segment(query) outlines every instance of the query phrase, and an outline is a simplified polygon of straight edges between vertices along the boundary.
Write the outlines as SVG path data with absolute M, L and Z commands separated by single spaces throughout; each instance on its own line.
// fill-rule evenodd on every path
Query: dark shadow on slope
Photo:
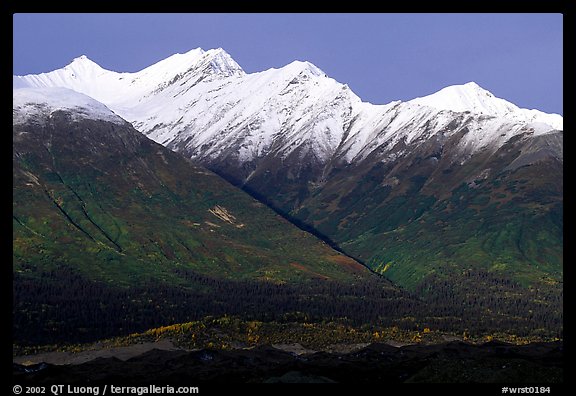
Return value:
M 276 213 L 300 229 L 316 237 L 324 242 L 333 249 L 342 254 L 360 263 L 370 271 L 375 273 L 371 268 L 367 266 L 365 262 L 358 258 L 349 254 L 341 248 L 340 248 L 338 244 L 326 235 L 322 233 L 312 226 L 293 216 L 284 210 L 275 205 L 274 203 L 263 195 L 246 185 L 240 180 L 218 170 L 210 167 L 209 169 L 236 187 L 241 189 L 252 197 L 268 207 Z

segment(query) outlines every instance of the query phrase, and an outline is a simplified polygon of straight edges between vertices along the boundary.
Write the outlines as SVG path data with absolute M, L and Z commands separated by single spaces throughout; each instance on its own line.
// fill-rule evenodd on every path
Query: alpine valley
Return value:
M 165 59 L 134 74 L 106 70 L 82 55 L 60 70 L 41 74 L 13 77 L 13 243 L 15 344 L 28 345 L 99 340 L 177 323 L 204 323 L 208 316 L 271 323 L 289 333 L 281 324 L 311 322 L 324 335 L 331 322 L 363 327 L 373 338 L 377 328 L 413 331 L 412 342 L 426 332 L 484 337 L 502 334 L 540 339 L 563 338 L 563 117 L 534 110 L 522 109 L 473 83 L 447 87 L 429 96 L 379 105 L 364 102 L 346 85 L 335 81 L 311 63 L 296 61 L 282 68 L 247 74 L 223 49 L 197 49 Z M 246 332 L 254 345 L 257 328 Z

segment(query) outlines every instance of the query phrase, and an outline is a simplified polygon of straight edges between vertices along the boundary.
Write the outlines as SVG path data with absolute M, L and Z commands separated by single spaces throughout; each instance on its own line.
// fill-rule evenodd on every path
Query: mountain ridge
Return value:
M 183 212 L 176 213 L 180 225 L 173 224 L 175 232 L 180 227 L 191 235 L 198 234 L 200 238 L 212 239 L 214 235 L 221 234 L 222 243 L 226 244 L 243 234 L 251 234 L 248 213 L 265 212 L 270 218 L 262 221 L 272 227 L 293 227 L 243 192 L 234 188 L 215 174 L 187 160 L 141 135 L 132 126 L 105 107 L 96 107 L 99 103 L 87 96 L 64 88 L 16 89 L 13 95 L 13 109 L 14 173 L 16 182 L 13 215 L 20 219 L 28 219 L 29 215 L 17 215 L 29 205 L 17 199 L 44 191 L 60 211 L 59 221 L 68 222 L 92 241 L 98 242 L 97 234 L 104 236 L 98 248 L 112 247 L 121 257 L 128 249 L 122 246 L 123 238 L 130 238 L 129 225 L 113 239 L 109 235 L 113 233 L 104 229 L 121 227 L 113 224 L 101 225 L 94 218 L 102 218 L 102 224 L 110 223 L 106 219 L 121 206 L 130 211 L 131 200 L 138 200 L 141 194 L 151 200 L 156 194 L 165 195 L 168 201 L 180 202 Z M 126 201 L 109 207 L 110 212 L 104 213 L 104 202 L 111 197 L 102 192 L 102 202 L 88 203 L 97 196 L 95 187 L 114 178 L 123 182 L 108 186 L 112 198 Z M 334 263 L 354 273 L 354 261 L 318 242 L 323 252 L 319 257 L 333 255 Z M 175 253 L 164 253 L 172 250 L 194 255 L 182 246 L 163 247 L 159 249 L 164 258 L 174 257 Z M 232 274 L 250 270 L 246 263 L 239 262 L 237 269 L 224 271 Z M 298 263 L 305 276 L 325 276 Z M 235 210 L 231 209 L 228 195 L 237 196 L 235 200 L 244 202 Z M 249 243 L 245 241 L 231 243 L 238 250 L 249 250 Z M 274 244 L 269 236 L 260 235 L 261 243 Z M 294 238 L 307 238 L 305 234 L 294 228 Z M 168 166 L 181 170 L 181 174 L 170 174 Z M 198 186 L 208 187 L 206 191 L 191 187 L 193 179 Z M 279 258 L 261 263 L 276 265 Z M 89 243 L 78 234 L 78 243 Z M 206 203 L 199 195 L 211 195 Z M 263 276 L 266 271 L 253 268 Z M 95 234 L 89 236 L 88 228 L 93 229 Z M 120 197 L 119 191 L 125 191 L 126 197 Z M 357 263 L 357 270 L 362 272 L 363 267 Z M 131 185 L 136 186 L 134 190 L 125 190 Z M 204 249 L 208 255 L 218 254 Z M 44 201 L 39 207 L 45 206 L 50 201 Z M 46 233 L 53 232 L 42 225 Z M 18 226 L 27 222 L 18 220 Z M 288 233 L 284 233 L 283 239 L 288 238 Z
M 324 163 L 335 157 L 348 162 L 364 159 L 365 155 L 357 157 L 359 152 L 366 151 L 374 129 L 387 127 L 384 120 L 394 121 L 399 106 L 409 122 L 425 121 L 442 116 L 444 111 L 469 111 L 477 115 L 498 117 L 500 124 L 525 124 L 531 122 L 549 123 L 555 129 L 562 129 L 562 116 L 547 114 L 533 110 L 521 109 L 509 102 L 494 96 L 474 83 L 447 87 L 434 94 L 404 102 L 397 101 L 382 105 L 373 105 L 362 101 L 348 87 L 333 80 L 310 62 L 295 61 L 281 68 L 248 74 L 222 49 L 204 51 L 198 48 L 183 54 L 177 54 L 135 73 L 119 73 L 107 71 L 106 81 L 102 80 L 98 90 L 92 92 L 95 82 L 86 81 L 85 86 L 61 76 L 63 69 L 37 76 L 13 76 L 14 86 L 29 85 L 56 86 L 60 85 L 79 90 L 106 104 L 134 124 L 136 128 L 157 142 L 195 158 L 218 156 L 221 151 L 235 151 L 239 163 L 245 163 L 276 150 L 283 151 L 284 158 L 300 146 Z M 454 107 L 454 100 L 438 100 L 439 96 L 454 90 L 465 92 L 472 109 Z M 227 136 L 227 143 L 219 143 L 223 131 Z M 221 73 L 221 64 L 233 64 Z M 434 112 L 412 104 L 431 106 Z M 148 78 L 152 83 L 142 84 L 140 80 Z M 123 99 L 118 99 L 118 90 L 124 92 Z M 185 59 L 176 66 L 172 65 L 180 58 Z M 225 58 L 212 67 L 214 60 Z M 485 94 L 491 95 L 490 101 L 486 102 Z M 210 146 L 211 153 L 204 152 Z
M 43 344 L 97 339 L 103 336 L 128 334 L 132 331 L 217 314 L 237 314 L 248 318 L 333 317 L 361 318 L 368 315 L 375 320 L 392 309 L 398 315 L 421 304 L 399 288 L 359 263 L 291 224 L 262 204 L 214 173 L 145 137 L 102 105 L 85 95 L 64 88 L 17 89 L 13 93 L 13 295 L 14 343 Z M 328 302 L 336 294 L 344 300 Z M 374 302 L 363 309 L 366 300 Z M 93 112 L 90 105 L 101 105 Z
M 210 49 L 206 51 L 199 47 L 183 53 L 176 53 L 136 72 L 114 72 L 110 70 L 102 68 L 99 64 L 93 61 L 85 55 L 81 55 L 73 59 L 70 64 L 54 71 L 40 74 L 45 75 L 65 69 L 74 69 L 79 70 L 73 66 L 78 65 L 84 66 L 88 64 L 93 69 L 99 69 L 117 74 L 130 75 L 138 74 L 150 68 L 155 69 L 167 65 L 174 70 L 179 70 L 192 67 L 203 57 L 225 59 L 233 62 L 232 70 L 241 70 L 243 74 L 247 74 L 242 69 L 223 48 Z M 503 99 L 497 97 L 473 81 L 464 84 L 447 86 L 433 93 L 422 97 L 418 97 L 405 101 L 416 103 L 430 102 L 433 98 L 446 93 L 455 89 L 462 91 L 464 90 L 480 92 L 480 96 L 484 95 L 496 99 L 503 106 L 510 106 L 508 111 L 519 109 L 519 107 Z M 280 68 L 273 68 L 251 74 L 261 73 L 270 70 L 280 70 L 295 64 L 301 64 L 314 71 L 318 76 L 326 74 L 315 65 L 308 61 L 296 60 Z M 459 112 L 466 111 L 473 111 L 473 108 L 462 107 L 463 102 L 461 101 L 458 108 L 454 102 L 451 107 L 441 107 L 445 110 L 450 110 Z M 25 81 L 27 77 L 38 75 L 33 74 L 21 76 L 13 76 L 13 82 L 20 81 Z M 557 114 L 540 112 L 544 114 L 559 116 Z M 558 125 L 551 125 L 557 128 Z M 175 67 L 178 63 L 181 65 Z
M 398 101 L 383 105 L 364 103 L 349 87 L 330 78 L 309 62 L 295 61 L 281 68 L 248 74 L 235 68 L 222 74 L 212 68 L 212 59 L 230 56 L 222 49 L 205 51 L 196 49 L 183 54 L 177 54 L 135 73 L 105 72 L 102 79 L 63 77 L 63 69 L 37 76 L 13 77 L 15 84 L 81 86 L 84 90 L 97 89 L 103 102 L 151 139 L 194 160 L 259 198 L 284 216 L 307 225 L 337 245 L 350 246 L 368 230 L 354 230 L 356 222 L 373 215 L 385 223 L 394 217 L 386 213 L 398 210 L 396 200 L 406 197 L 417 207 L 403 207 L 405 211 L 419 213 L 433 210 L 429 202 L 450 200 L 464 186 L 475 186 L 486 179 L 495 185 L 489 189 L 490 202 L 500 202 L 497 194 L 518 195 L 516 188 L 503 193 L 498 186 L 507 171 L 522 175 L 527 167 L 545 167 L 552 160 L 554 170 L 563 161 L 561 147 L 554 141 L 562 139 L 562 117 L 524 109 L 495 96 L 475 83 L 447 87 L 433 94 L 406 102 Z M 354 195 L 354 189 L 382 197 L 385 201 L 368 203 L 360 209 L 347 198 Z M 367 255 L 364 247 L 353 252 L 353 256 L 379 269 L 381 254 Z M 553 203 L 558 201 L 560 185 L 551 190 Z M 471 203 L 478 191 L 473 188 L 467 194 Z M 366 220 L 362 227 L 374 227 L 373 221 Z M 509 184 L 523 182 L 510 175 Z M 118 87 L 124 87 L 123 95 L 117 95 Z M 167 67 L 175 61 L 179 67 Z M 364 201 L 367 196 L 355 198 Z
M 375 105 L 363 102 L 349 87 L 330 78 L 310 63 L 296 61 L 284 67 L 245 75 L 233 66 L 214 67 L 212 61 L 220 52 L 199 55 L 198 61 L 168 72 L 161 64 L 153 74 L 148 67 L 137 74 L 104 73 L 103 78 L 82 81 L 60 72 L 47 76 L 14 77 L 14 85 L 33 84 L 79 86 L 111 98 L 106 104 L 146 136 L 218 174 L 306 230 L 311 230 L 339 249 L 390 280 L 450 312 L 461 305 L 494 309 L 531 301 L 530 293 L 542 293 L 542 309 L 537 322 L 555 330 L 561 329 L 563 265 L 563 135 L 561 118 L 517 107 L 473 83 L 448 88 L 418 100 Z M 474 110 L 457 111 L 462 97 Z M 219 207 L 211 207 L 212 215 L 228 216 Z M 550 117 L 560 122 L 555 127 L 545 122 Z M 297 261 L 291 268 L 301 269 Z

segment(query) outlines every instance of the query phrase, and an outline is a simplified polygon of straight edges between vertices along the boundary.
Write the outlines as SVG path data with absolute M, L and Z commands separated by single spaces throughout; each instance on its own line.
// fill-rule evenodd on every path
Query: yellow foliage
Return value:
M 259 329 L 262 323 L 257 321 L 251 321 L 247 323 L 249 333 L 251 331 L 255 331 Z
M 258 343 L 260 336 L 256 334 L 249 334 L 247 338 L 248 343 L 250 344 L 254 344 Z
M 420 342 L 422 339 L 421 333 L 417 332 L 411 337 L 412 341 L 416 342 Z
M 429 329 L 431 328 L 425 327 L 423 331 L 423 333 L 430 333 L 431 330 Z

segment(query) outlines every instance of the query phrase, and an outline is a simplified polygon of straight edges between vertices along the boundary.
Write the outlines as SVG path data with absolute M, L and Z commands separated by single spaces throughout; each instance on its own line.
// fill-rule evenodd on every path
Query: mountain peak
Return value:
M 469 95 L 476 95 L 484 97 L 484 96 L 490 98 L 495 98 L 495 96 L 489 91 L 485 89 L 473 81 L 460 85 L 456 85 L 447 87 L 445 88 L 450 88 L 456 90 L 465 92 Z
M 160 80 L 179 73 L 182 73 L 193 68 L 205 70 L 209 73 L 228 76 L 236 74 L 245 74 L 243 70 L 232 58 L 228 53 L 221 48 L 211 49 L 206 51 L 199 47 L 184 53 L 177 53 L 141 71 L 141 72 L 149 75 L 154 74 L 162 76 Z
M 469 112 L 476 114 L 507 118 L 511 120 L 528 123 L 535 122 L 541 122 L 559 130 L 563 130 L 563 120 L 562 116 L 555 114 L 549 114 L 536 110 L 532 110 L 520 108 L 514 104 L 503 99 L 497 97 L 474 82 L 469 82 L 465 84 L 449 86 L 442 89 L 437 92 L 430 95 L 413 99 L 409 103 L 417 104 L 435 108 L 441 110 L 447 110 L 455 112 Z
M 89 61 L 91 60 L 85 55 L 81 55 L 81 56 L 74 58 L 73 62 L 79 61 L 77 62 L 86 61 L 88 60 Z
M 324 76 L 325 74 L 323 71 L 313 64 L 307 61 L 301 61 L 297 60 L 290 63 L 283 68 L 288 70 L 297 72 L 298 73 L 307 72 L 315 76 Z
M 205 56 L 210 59 L 210 64 L 212 69 L 215 73 L 228 76 L 236 74 L 242 75 L 246 73 L 244 71 L 241 67 L 225 50 L 221 48 L 217 48 L 206 51 Z
M 410 101 L 412 103 L 433 107 L 442 110 L 448 110 L 458 112 L 463 112 L 468 111 L 478 114 L 484 114 L 494 116 L 504 116 L 509 113 L 519 110 L 517 106 L 503 99 L 498 98 L 491 93 L 474 82 L 469 82 L 465 84 L 449 86 L 442 89 L 437 92 L 427 96 L 417 98 Z
M 482 90 L 486 91 L 474 81 L 469 81 L 471 82 L 466 83 L 460 86 L 465 87 L 471 89 Z
M 80 70 L 81 69 L 84 71 L 91 69 L 94 70 L 102 70 L 102 67 L 90 59 L 85 55 L 81 55 L 81 56 L 74 58 L 71 63 L 64 68 Z

